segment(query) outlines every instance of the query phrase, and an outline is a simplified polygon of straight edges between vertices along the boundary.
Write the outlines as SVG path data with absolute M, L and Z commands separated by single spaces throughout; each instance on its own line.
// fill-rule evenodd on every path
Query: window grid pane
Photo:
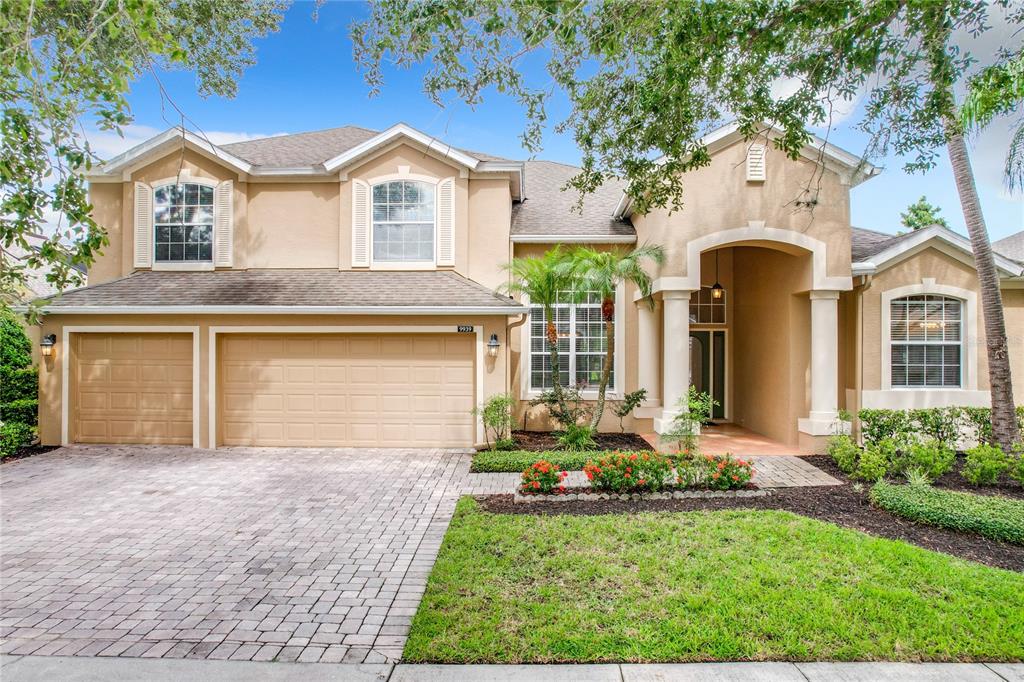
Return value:
M 607 349 L 600 295 L 594 292 L 589 292 L 583 296 L 583 301 L 577 304 L 561 303 L 554 307 L 556 327 L 559 337 L 559 375 L 561 385 L 580 384 L 584 390 L 595 390 L 599 382 L 605 354 Z M 546 334 L 546 320 L 543 308 L 533 305 L 530 315 L 530 344 L 531 366 L 530 387 L 534 390 L 545 390 L 553 386 Z M 609 377 L 609 389 L 614 390 L 614 368 Z
M 925 294 L 894 299 L 890 304 L 891 384 L 895 387 L 960 387 L 962 382 L 962 302 L 956 298 Z
M 213 188 L 195 183 L 179 183 L 156 188 L 154 192 L 154 255 L 156 262 L 212 262 L 212 239 L 214 212 L 213 207 Z
M 434 260 L 434 212 L 435 207 L 434 192 L 435 188 L 430 184 L 414 181 L 395 181 L 375 185 L 372 190 L 373 202 L 373 257 L 374 261 L 407 262 L 430 262 Z
M 721 298 L 715 299 L 712 294 L 711 287 L 703 287 L 698 291 L 692 292 L 689 307 L 690 322 L 697 324 L 726 324 L 726 302 L 727 292 L 723 291 Z

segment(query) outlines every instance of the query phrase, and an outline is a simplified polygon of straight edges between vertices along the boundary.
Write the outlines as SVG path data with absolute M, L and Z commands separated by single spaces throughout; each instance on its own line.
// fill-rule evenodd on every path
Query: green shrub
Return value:
M 1008 474 L 1011 478 L 1024 485 L 1024 453 L 1015 457 L 1009 467 Z
M 5 423 L 10 422 L 16 422 L 26 424 L 32 426 L 36 425 L 38 420 L 38 400 L 34 399 L 22 399 L 0 404 L 0 421 Z
M 962 408 L 962 413 L 968 425 L 972 428 L 974 439 L 980 444 L 988 444 L 993 442 L 993 437 L 991 421 L 991 412 L 990 408 L 974 407 Z
M 498 439 L 493 446 L 493 450 L 500 451 L 512 451 L 516 449 L 516 441 L 510 437 Z
M 556 489 L 560 492 L 566 490 L 563 481 L 569 475 L 558 466 L 544 460 L 536 462 L 522 472 L 521 476 L 520 493 L 525 494 L 543 494 L 550 493 Z
M 15 316 L 9 309 L 3 308 L 0 311 L 0 367 L 19 369 L 32 365 L 32 345 L 30 340 Z
M 594 431 L 589 425 L 569 424 L 562 433 L 558 436 L 557 441 L 562 448 L 568 451 L 575 452 L 579 452 L 595 448 L 597 445 L 593 438 Z
M 830 438 L 828 442 L 828 453 L 838 466 L 844 473 L 851 474 L 856 470 L 860 453 L 860 449 L 849 435 L 837 435 Z
M 625 433 L 624 419 L 628 416 L 647 399 L 647 389 L 641 388 L 636 391 L 624 395 L 622 400 L 612 405 L 613 412 L 619 419 L 621 432 Z
M 915 468 L 933 481 L 952 469 L 955 460 L 955 451 L 949 446 L 937 440 L 931 440 L 921 443 L 913 443 L 900 453 L 897 466 L 895 467 L 896 473 L 905 473 Z
M 871 490 L 870 497 L 874 504 L 895 514 L 920 522 L 961 531 L 974 532 L 993 539 L 1024 545 L 1024 502 L 1003 497 L 941 490 L 925 485 L 893 485 L 880 480 Z
M 861 409 L 858 413 L 862 439 L 866 447 L 877 444 L 886 439 L 901 443 L 908 441 L 913 433 L 913 424 L 908 412 L 901 410 L 877 409 Z
M 581 470 L 587 462 L 608 455 L 609 451 L 588 451 L 578 452 L 550 451 L 540 452 L 516 450 L 510 451 L 499 451 L 489 450 L 476 453 L 473 457 L 470 471 L 476 473 L 501 472 L 510 472 L 519 473 L 538 460 L 544 460 L 558 466 L 564 470 Z
M 583 470 L 594 489 L 618 493 L 641 492 L 651 492 L 660 490 L 671 481 L 672 467 L 672 460 L 665 456 L 654 452 L 614 452 L 596 461 L 587 462 Z
M 495 449 L 499 449 L 496 443 L 510 440 L 510 435 L 513 422 L 512 412 L 515 400 L 508 392 L 494 395 L 487 399 L 482 407 L 474 407 L 472 411 L 473 415 L 480 417 L 483 424 L 487 441 L 490 446 L 493 439 Z
M 35 435 L 35 429 L 31 426 L 27 424 L 15 422 L 5 422 L 0 427 L 0 459 L 16 454 L 20 448 L 31 443 Z
M 17 369 L 13 368 L 0 366 L 0 404 L 22 399 L 35 399 L 38 394 L 38 369 L 30 366 Z
M 961 471 L 962 477 L 973 485 L 991 485 L 997 482 L 998 478 L 1009 466 L 1009 458 L 998 446 L 982 444 L 967 451 L 964 465 Z
M 911 410 L 909 417 L 918 432 L 935 441 L 950 448 L 954 448 L 959 440 L 964 422 L 964 418 L 960 407 L 942 407 Z
M 856 477 L 866 481 L 873 482 L 877 481 L 884 477 L 897 456 L 897 450 L 895 442 L 890 439 L 883 439 L 878 442 L 869 446 L 861 453 L 856 472 Z

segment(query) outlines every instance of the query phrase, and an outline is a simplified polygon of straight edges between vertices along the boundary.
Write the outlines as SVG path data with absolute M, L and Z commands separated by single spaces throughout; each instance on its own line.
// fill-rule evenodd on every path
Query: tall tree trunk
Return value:
M 966 143 L 959 130 L 951 126 L 947 144 L 947 148 L 974 255 L 975 266 L 979 277 L 989 370 L 992 409 L 991 414 L 994 440 L 1003 450 L 1009 452 L 1010 448 L 1020 437 L 1015 411 L 1004 312 L 998 275 L 976 187 Z M 977 352 L 972 347 L 966 352 Z
M 591 422 L 591 429 L 596 433 L 604 411 L 606 400 L 606 393 L 613 364 L 614 354 L 614 299 L 606 299 L 602 304 L 602 314 L 604 321 L 606 340 L 606 350 L 598 390 L 597 402 Z
M 562 395 L 560 379 L 558 337 L 557 326 L 554 316 L 555 312 L 553 308 L 545 308 L 546 328 L 546 335 L 548 344 L 550 363 L 552 375 L 552 389 L 561 410 L 561 395 Z

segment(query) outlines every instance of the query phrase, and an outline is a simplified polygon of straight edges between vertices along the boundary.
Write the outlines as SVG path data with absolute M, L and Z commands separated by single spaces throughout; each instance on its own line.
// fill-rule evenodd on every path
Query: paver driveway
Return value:
M 0 467 L 0 639 L 0 653 L 272 660 L 382 662 L 398 658 L 459 493 L 509 490 L 507 476 L 468 475 L 469 455 L 454 450 L 236 449 L 209 451 L 153 446 L 65 448 Z

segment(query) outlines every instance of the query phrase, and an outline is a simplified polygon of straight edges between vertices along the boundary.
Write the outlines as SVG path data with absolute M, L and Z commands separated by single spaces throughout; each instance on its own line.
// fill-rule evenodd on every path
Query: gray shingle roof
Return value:
M 585 196 L 581 212 L 574 209 L 579 196 L 575 190 L 561 191 L 567 181 L 578 173 L 580 169 L 574 166 L 548 161 L 527 161 L 525 165 L 527 198 L 513 207 L 511 235 L 547 235 L 570 236 L 636 236 L 635 229 L 629 222 L 613 219 L 613 213 L 625 186 L 625 182 L 617 181 L 608 182 L 592 194 Z
M 350 125 L 330 129 L 276 136 L 220 145 L 221 148 L 233 155 L 258 166 L 281 167 L 310 166 L 322 163 L 339 155 L 377 136 L 380 131 Z M 468 150 L 460 150 L 482 161 L 507 161 L 500 157 Z
M 902 235 L 894 235 L 856 227 L 851 227 L 851 259 L 854 263 L 864 261 L 895 244 L 908 234 Z
M 992 245 L 995 250 L 1002 255 L 1018 262 L 1024 263 L 1024 231 L 1021 231 L 993 243 Z
M 454 272 L 448 271 L 347 271 L 312 269 L 200 272 L 142 271 L 121 279 L 66 292 L 62 296 L 45 299 L 47 311 L 58 312 L 63 308 L 159 306 L 219 306 L 375 307 L 484 308 L 496 310 L 517 309 L 520 304 Z

